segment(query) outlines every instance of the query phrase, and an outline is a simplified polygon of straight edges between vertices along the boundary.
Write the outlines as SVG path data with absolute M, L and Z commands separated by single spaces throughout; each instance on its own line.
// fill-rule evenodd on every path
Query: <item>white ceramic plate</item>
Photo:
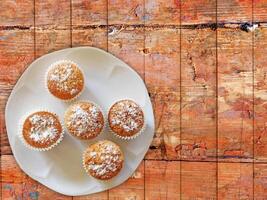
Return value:
M 100 49 L 89 47 L 80 47 L 61 50 L 43 56 L 32 63 L 22 75 L 15 86 L 7 102 L 5 114 L 7 131 L 10 144 L 16 161 L 24 172 L 34 179 L 53 190 L 66 195 L 84 195 L 103 191 L 121 184 L 131 176 L 142 160 L 149 147 L 153 137 L 154 131 L 154 117 L 151 102 L 145 85 L 137 73 L 126 64 L 112 55 Z M 144 111 L 147 124 L 145 131 L 135 139 L 130 141 L 125 141 L 118 138 L 109 133 L 107 128 L 100 136 L 93 140 L 87 141 L 82 141 L 78 140 L 66 133 L 62 142 L 57 146 L 51 150 L 46 152 L 38 152 L 30 150 L 23 145 L 18 136 L 18 124 L 21 117 L 27 112 L 41 108 L 53 111 L 59 115 L 63 121 L 63 113 L 70 103 L 65 103 L 56 99 L 46 91 L 44 83 L 44 75 L 49 65 L 61 59 L 67 59 L 76 62 L 83 69 L 85 76 L 86 88 L 78 100 L 90 100 L 95 102 L 107 111 L 113 102 L 120 99 L 129 98 L 134 100 L 141 105 Z M 106 182 L 98 181 L 88 176 L 83 169 L 81 156 L 84 149 L 90 144 L 104 138 L 115 142 L 121 146 L 125 156 L 125 163 L 124 167 L 118 176 L 111 180 Z

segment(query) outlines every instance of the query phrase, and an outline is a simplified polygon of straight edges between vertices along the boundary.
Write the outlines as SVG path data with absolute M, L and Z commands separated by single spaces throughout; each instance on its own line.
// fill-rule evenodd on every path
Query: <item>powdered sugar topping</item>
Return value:
M 138 105 L 131 101 L 122 101 L 120 102 L 119 102 L 111 109 L 113 113 L 111 119 L 111 124 L 113 125 L 117 125 L 123 129 L 128 132 L 131 131 L 138 129 L 143 120 L 143 115 L 142 111 Z
M 58 90 L 69 93 L 69 94 L 74 95 L 78 93 L 79 91 L 76 87 L 78 83 L 79 82 L 83 80 L 77 79 L 76 75 L 74 75 L 76 65 L 74 63 L 67 61 L 62 61 L 58 63 L 57 63 L 49 70 L 48 77 L 48 81 L 50 81 L 55 85 Z
M 91 170 L 96 176 L 100 176 L 104 177 L 109 175 L 106 175 L 111 172 L 115 172 L 119 167 L 120 169 L 122 161 L 121 156 L 122 154 L 119 148 L 114 144 L 110 142 L 107 142 L 103 141 L 105 142 L 100 142 L 98 143 L 99 147 L 96 151 L 90 151 L 89 154 L 90 159 L 86 166 L 88 170 Z
M 74 105 L 71 110 L 72 114 L 71 113 L 70 119 L 67 123 L 68 126 L 73 128 L 75 130 L 75 134 L 79 136 L 83 134 L 90 133 L 88 132 L 93 133 L 98 129 L 101 129 L 103 125 L 104 124 L 100 124 L 99 121 L 98 121 L 101 114 L 101 111 L 95 105 L 91 104 L 88 109 L 82 108 L 83 107 L 79 104 L 75 105 Z M 97 134 L 97 133 L 98 132 L 94 133 Z
M 33 141 L 42 143 L 52 140 L 56 137 L 58 133 L 58 129 L 54 126 L 55 121 L 53 117 L 52 116 L 35 114 L 29 118 L 29 122 L 30 121 L 32 126 L 30 130 L 30 134 L 29 136 Z

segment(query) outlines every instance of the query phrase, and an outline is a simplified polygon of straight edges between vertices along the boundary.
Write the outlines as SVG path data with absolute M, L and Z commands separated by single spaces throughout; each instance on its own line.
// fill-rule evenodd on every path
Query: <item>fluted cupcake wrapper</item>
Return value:
M 51 64 L 46 71 L 44 80 L 45 82 L 44 84 L 46 89 L 48 92 L 50 94 L 57 99 L 61 101 L 69 103 L 69 102 L 73 102 L 75 100 L 82 94 L 85 89 L 85 82 L 82 89 L 77 95 L 70 99 L 62 99 L 57 97 L 50 92 L 48 88 L 47 81 L 48 74 L 50 69 L 51 69 L 56 66 L 56 65 L 60 63 L 65 62 L 71 63 L 77 66 L 82 73 L 84 78 L 84 72 L 82 68 L 76 63 L 70 60 L 60 60 L 58 61 L 57 61 Z
M 123 136 L 119 135 L 111 129 L 108 119 L 108 116 L 107 119 L 108 128 L 109 132 L 113 133 L 116 137 L 124 140 L 130 140 L 134 139 L 143 133 L 146 128 L 146 119 L 145 114 L 141 106 L 139 107 L 141 108 L 144 115 L 144 122 L 143 126 L 140 130 L 140 131 L 135 134 L 131 136 Z M 128 99 L 120 99 L 115 101 L 109 108 L 106 113 L 107 113 L 107 117 L 109 112 L 109 111 L 114 104 L 115 103 L 119 101 L 126 100 L 130 100 L 134 102 L 136 101 L 130 98 L 126 98 Z
M 96 103 L 92 101 L 88 100 L 79 100 L 75 102 L 70 105 L 65 111 L 66 112 L 68 108 L 78 103 L 84 102 L 86 103 L 90 103 L 97 107 L 99 109 L 103 116 L 104 120 L 103 128 L 102 128 L 101 132 L 94 137 L 86 139 L 80 138 L 80 137 L 75 135 L 71 133 L 68 134 L 70 134 L 78 139 L 83 140 L 89 140 L 94 139 L 103 133 L 107 125 L 107 119 L 106 114 L 100 106 Z M 69 132 L 65 122 L 65 112 L 64 114 L 64 125 L 65 129 Z
M 19 134 L 18 132 L 19 137 L 24 145 L 28 148 L 32 150 L 39 151 L 47 151 L 53 148 L 59 144 L 63 139 L 64 135 L 64 129 L 63 124 L 58 115 L 55 113 L 45 109 L 38 109 L 34 110 L 30 111 L 32 112 L 27 112 L 27 114 L 26 114 L 22 117 L 21 118 L 19 122 Z M 34 147 L 27 143 L 23 136 L 23 125 L 28 116 L 36 112 L 47 112 L 51 113 L 56 116 L 59 120 L 62 127 L 62 133 L 60 135 L 59 139 L 54 143 L 48 147 L 44 148 L 40 148 Z
M 91 175 L 88 168 L 87 167 L 85 163 L 85 159 L 86 151 L 88 149 L 84 150 L 83 154 L 82 155 L 82 165 L 85 171 L 88 175 L 89 176 L 95 180 L 97 181 L 106 182 L 110 181 L 116 177 L 122 170 L 124 166 L 124 162 L 123 161 L 123 166 L 119 172 L 113 177 L 109 179 L 99 179 Z M 123 156 L 124 158 L 124 155 Z

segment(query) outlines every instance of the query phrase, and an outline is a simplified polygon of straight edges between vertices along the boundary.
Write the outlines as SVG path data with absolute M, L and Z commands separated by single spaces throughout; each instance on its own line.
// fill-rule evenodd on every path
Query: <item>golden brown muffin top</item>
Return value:
M 56 143 L 58 139 L 60 139 L 63 130 L 60 121 L 56 115 L 52 113 L 45 111 L 39 111 L 29 115 L 25 120 L 23 124 L 23 127 L 22 132 L 24 140 L 31 146 L 37 148 L 45 148 L 49 147 L 55 143 Z
M 60 61 L 56 63 L 49 69 L 47 76 L 47 86 L 49 91 L 56 97 L 63 100 L 68 100 L 73 98 L 79 94 L 82 90 L 84 86 L 84 78 L 82 72 L 75 63 L 73 63 L 70 61 Z
M 94 104 L 90 102 L 77 102 L 69 107 L 65 113 L 64 119 L 65 123 L 65 125 L 70 133 L 75 136 L 81 139 L 90 139 L 96 137 L 102 130 L 104 126 L 104 118 L 102 113 L 100 109 Z
M 123 166 L 124 159 L 123 154 L 119 146 L 116 144 L 112 142 L 107 140 L 103 140 L 91 145 L 85 150 L 83 163 L 86 170 L 90 175 L 98 179 L 102 180 L 106 180 L 110 179 L 118 174 Z
M 121 136 L 124 137 L 132 136 L 136 134 L 141 130 L 144 125 L 144 115 L 142 110 L 140 106 L 133 101 L 131 100 L 122 100 L 117 102 L 111 107 L 109 111 L 108 118 L 109 124 L 112 131 Z

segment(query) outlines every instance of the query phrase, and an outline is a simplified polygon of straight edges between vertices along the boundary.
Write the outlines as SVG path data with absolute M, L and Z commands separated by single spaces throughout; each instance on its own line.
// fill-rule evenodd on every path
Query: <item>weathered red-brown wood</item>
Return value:
M 91 46 L 103 49 L 104 50 L 108 49 L 107 48 L 107 28 L 105 27 L 97 27 L 95 28 L 90 28 L 76 29 L 72 31 L 72 47 L 85 46 Z
M 109 199 L 108 194 L 108 192 L 106 191 L 102 192 L 89 195 L 75 196 L 71 199 L 76 200 L 107 200 Z
M 146 27 L 145 34 L 145 48 L 144 52 L 145 56 L 145 81 L 149 91 L 153 105 L 155 114 L 155 127 L 156 127 L 154 139 L 151 146 L 146 158 L 153 159 L 165 158 L 174 160 L 179 158 L 180 132 L 180 54 L 179 56 L 180 48 L 180 33 L 179 29 L 161 28 L 150 28 Z
M 72 28 L 75 29 L 78 27 L 82 26 L 99 25 L 107 25 L 107 11 L 108 3 L 107 5 L 108 0 L 94 0 L 96 1 L 88 0 L 72 0 Z
M 182 118 L 181 125 L 181 156 L 183 160 L 216 160 L 216 32 L 208 28 L 203 29 L 182 29 L 181 58 L 181 78 L 182 101 L 181 108 L 182 106 L 181 117 Z
M 267 199 L 267 189 L 266 184 L 267 186 L 267 164 L 255 164 L 254 169 L 254 177 L 255 175 L 254 182 L 254 199 L 256 200 L 260 200 Z
M 145 163 L 145 199 L 148 200 L 171 199 L 170 200 L 180 199 L 180 162 L 178 161 L 166 162 L 168 161 L 154 161 L 146 160 Z
M 108 41 L 108 51 L 128 64 L 134 69 L 136 70 L 141 77 L 144 77 L 144 56 L 143 52 L 144 44 L 144 29 L 143 27 L 139 28 L 132 27 L 114 26 L 109 26 Z
M 4 26 L 5 27 L 9 27 L 13 26 L 18 27 L 28 27 L 33 26 L 34 20 L 34 2 L 31 0 L 20 0 L 16 1 L 8 0 L 3 0 L 1 1 L 0 12 L 0 27 Z
M 218 198 L 219 200 L 226 199 L 253 199 L 253 164 L 251 163 L 219 163 L 218 166 Z
M 13 87 L 17 80 L 28 65 L 33 61 L 34 57 L 34 37 L 33 30 L 27 29 L 29 30 L 0 30 L 0 68 L 1 66 L 0 81 L 1 92 L 0 103 L 0 116 L 1 122 L 0 120 L 1 140 L 1 154 L 11 154 L 11 150 L 9 144 L 6 131 L 4 117 L 4 113 L 6 102 L 11 91 Z
M 144 0 L 134 0 L 130 1 L 126 0 L 108 0 L 108 24 L 111 25 L 121 24 L 134 25 L 143 25 L 144 23 Z
M 218 19 L 218 23 L 244 23 L 248 22 L 248 23 L 252 21 L 252 4 L 253 0 L 234 1 L 232 0 L 218 0 L 217 3 L 217 9 Z
M 266 47 L 267 47 L 267 28 L 260 28 L 254 32 L 254 113 L 255 111 L 254 118 L 254 158 L 256 162 L 267 162 L 267 91 L 267 76 L 266 78 L 267 70 L 267 64 L 266 66 L 267 60 L 266 55 L 267 51 Z
M 35 35 L 36 57 L 42 56 L 43 54 L 51 52 L 57 50 L 69 47 L 71 46 L 71 38 L 70 25 L 71 21 L 70 12 L 70 3 L 68 0 L 52 1 L 43 1 L 37 0 L 35 3 Z
M 181 199 L 185 200 L 198 199 L 216 199 L 217 192 L 216 190 L 216 186 L 217 182 L 216 173 L 217 168 L 215 162 L 181 162 Z
M 252 36 L 251 32 L 243 31 L 239 29 L 218 29 L 218 154 L 219 160 L 242 161 L 242 160 L 251 161 L 253 158 L 253 90 L 252 55 Z
M 70 15 L 70 1 L 68 0 L 60 0 L 56 1 L 52 0 L 48 0 L 44 1 L 40 0 L 35 0 L 35 24 L 37 28 L 48 28 L 59 29 L 70 30 L 70 24 L 71 20 Z
M 266 24 L 267 20 L 267 1 L 265 0 L 253 0 L 253 16 L 254 22 L 265 22 Z
M 128 199 L 143 200 L 144 198 L 144 182 L 145 184 L 144 179 L 145 179 L 144 174 L 144 162 L 142 162 L 137 169 L 129 179 L 121 185 L 109 190 L 108 196 L 110 200 L 121 200 Z
M 186 25 L 190 25 L 209 24 L 216 23 L 216 0 L 194 0 L 196 1 L 181 0 L 181 24 Z
M 73 199 L 70 197 L 68 197 L 57 193 L 53 191 L 33 180 L 24 173 L 21 170 L 17 164 L 13 156 L 11 155 L 1 155 L 1 181 L 2 195 L 2 199 L 33 199 L 31 200 L 38 199 L 60 199 L 64 200 Z
M 146 26 L 157 25 L 179 25 L 180 23 L 180 4 L 179 0 L 168 1 L 162 0 L 145 0 L 145 13 L 144 17 Z

